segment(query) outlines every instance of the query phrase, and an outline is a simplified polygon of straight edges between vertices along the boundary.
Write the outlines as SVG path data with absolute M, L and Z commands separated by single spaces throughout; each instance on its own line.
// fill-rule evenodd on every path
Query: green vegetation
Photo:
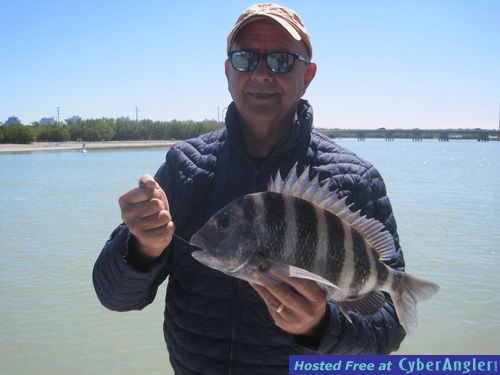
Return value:
M 127 120 L 102 118 L 104 119 L 90 119 L 73 122 L 67 121 L 66 125 L 42 125 L 35 123 L 29 126 L 21 125 L 6 125 L 0 126 L 0 143 L 29 143 L 37 141 L 46 142 L 85 141 L 138 140 L 179 140 L 191 138 L 210 131 L 220 128 L 223 124 L 208 120 L 201 122 L 175 120 L 167 122 L 162 121 L 142 120 L 138 122 Z
M 0 127 L 0 143 L 28 143 L 32 142 L 36 140 L 36 133 L 32 126 L 26 126 L 18 124 L 13 125 L 3 126 Z

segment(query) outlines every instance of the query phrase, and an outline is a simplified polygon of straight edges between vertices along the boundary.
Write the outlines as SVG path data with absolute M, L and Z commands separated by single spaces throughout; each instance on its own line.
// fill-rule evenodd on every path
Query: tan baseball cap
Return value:
M 244 11 L 238 18 L 234 27 L 227 38 L 227 51 L 229 52 L 232 43 L 237 34 L 243 26 L 260 19 L 270 19 L 285 29 L 289 33 L 291 37 L 298 41 L 302 41 L 306 45 L 310 57 L 312 57 L 312 50 L 311 39 L 305 26 L 298 14 L 294 11 L 283 6 L 273 3 L 260 3 L 251 6 Z

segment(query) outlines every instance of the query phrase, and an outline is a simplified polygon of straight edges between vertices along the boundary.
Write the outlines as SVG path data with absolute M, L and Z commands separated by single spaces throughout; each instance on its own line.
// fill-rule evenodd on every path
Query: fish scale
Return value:
M 379 221 L 362 216 L 359 211 L 352 211 L 346 203 L 347 197 L 339 199 L 336 192 L 328 190 L 328 184 L 321 185 L 317 175 L 310 179 L 309 167 L 298 175 L 296 164 L 284 180 L 279 173 L 269 182 L 268 191 L 245 195 L 236 199 L 213 215 L 207 222 L 191 239 L 190 243 L 202 249 L 191 253 L 193 257 L 203 264 L 237 278 L 258 283 L 254 275 L 257 270 L 270 282 L 278 282 L 283 275 L 315 281 L 336 304 L 347 320 L 351 321 L 350 314 L 372 315 L 381 309 L 386 300 L 385 291 L 392 299 L 400 322 L 408 334 L 416 328 L 416 304 L 436 293 L 439 288 L 437 284 L 388 267 L 384 262 L 390 260 L 396 251 L 392 236 Z

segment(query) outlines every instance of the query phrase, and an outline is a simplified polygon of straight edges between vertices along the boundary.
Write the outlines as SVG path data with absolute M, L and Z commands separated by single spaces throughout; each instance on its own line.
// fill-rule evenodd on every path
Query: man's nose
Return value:
M 265 59 L 261 58 L 258 63 L 256 68 L 253 70 L 252 75 L 252 79 L 259 82 L 269 82 L 273 80 L 273 75 L 274 73 L 269 69 L 265 60 Z

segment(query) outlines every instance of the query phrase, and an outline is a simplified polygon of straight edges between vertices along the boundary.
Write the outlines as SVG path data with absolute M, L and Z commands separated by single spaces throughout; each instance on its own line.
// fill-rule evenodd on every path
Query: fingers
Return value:
M 266 304 L 270 313 L 274 318 L 278 308 L 283 304 L 285 308 L 280 313 L 279 317 L 283 318 L 288 311 L 300 309 L 306 302 L 305 296 L 298 294 L 291 286 L 285 282 L 277 284 L 269 282 L 264 278 L 262 278 L 258 272 L 255 276 L 263 286 L 257 285 L 254 288 L 264 301 Z
M 302 330 L 300 326 L 300 316 L 298 316 L 293 308 L 286 302 L 279 299 L 264 286 L 253 284 L 251 284 L 252 286 L 264 301 L 271 317 L 277 326 L 286 331 L 294 334 L 298 334 Z
M 167 197 L 157 182 L 150 175 L 142 175 L 139 181 L 139 187 L 130 190 L 119 198 L 119 202 L 123 218 L 125 222 L 129 221 L 126 216 L 144 218 L 164 210 L 169 211 Z
M 283 283 L 276 284 L 268 282 L 257 273 L 253 274 L 262 285 L 251 284 L 252 286 L 263 300 L 266 305 L 268 310 L 276 325 L 287 332 L 294 334 L 307 334 L 313 331 L 314 328 L 318 326 L 324 315 L 326 307 L 326 297 L 322 290 L 313 282 L 308 280 L 279 276 Z
M 270 314 L 273 316 L 281 305 L 282 303 L 279 299 L 274 296 L 266 287 L 252 283 L 251 285 L 256 291 L 263 300 L 265 303 L 268 309 Z
M 169 211 L 163 210 L 144 216 L 137 214 L 132 210 L 123 216 L 125 222 L 133 234 L 138 235 L 138 232 L 149 232 L 151 233 L 156 230 L 160 231 L 162 230 L 166 230 L 166 226 L 172 221 Z M 140 206 L 150 206 L 147 204 L 140 204 Z M 145 211 L 142 209 L 137 209 L 138 212 Z M 156 206 L 153 202 L 152 206 Z
M 139 179 L 139 187 L 143 187 L 160 188 L 159 184 L 156 181 L 152 176 L 148 174 L 143 174 Z
M 119 199 L 119 203 L 123 220 L 127 225 L 130 231 L 136 238 L 141 249 L 147 254 L 154 257 L 159 256 L 171 241 L 175 228 L 169 209 L 168 201 L 163 190 L 157 182 L 149 175 L 143 175 L 139 180 L 139 187 L 130 190 L 124 194 Z
M 318 287 L 318 286 L 314 281 L 310 280 L 302 279 L 291 277 L 280 274 L 275 275 L 284 282 L 283 283 L 290 285 L 293 289 L 305 298 L 310 301 L 316 302 L 325 300 L 326 296 L 324 291 Z M 274 285 L 270 285 L 271 288 Z
M 164 202 L 166 211 L 170 209 L 169 208 L 168 201 L 164 192 L 160 185 L 158 183 L 151 175 L 145 174 L 140 177 L 139 182 L 139 188 L 153 189 L 154 194 L 156 192 L 158 196 L 158 198 L 162 200 Z
M 326 298 L 325 293 L 318 287 L 316 283 L 310 280 L 301 279 L 290 277 L 280 274 L 275 274 L 279 279 L 283 281 L 282 283 L 272 283 L 263 278 L 258 272 L 254 275 L 270 294 L 290 308 L 299 308 L 306 302 L 317 302 L 324 301 Z

